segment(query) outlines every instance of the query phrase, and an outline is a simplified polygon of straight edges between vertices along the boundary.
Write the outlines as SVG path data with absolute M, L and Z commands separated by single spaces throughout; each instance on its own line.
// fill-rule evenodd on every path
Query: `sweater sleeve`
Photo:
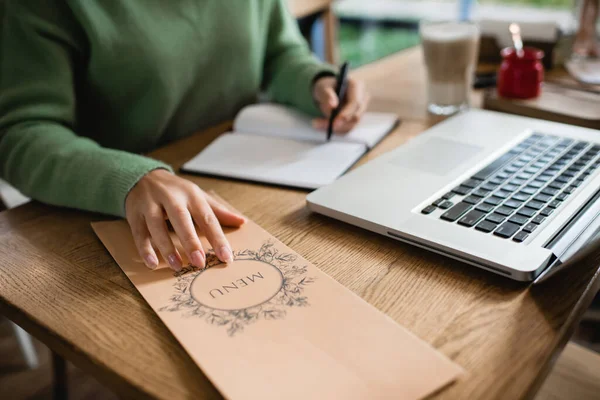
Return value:
M 28 196 L 45 203 L 123 216 L 125 199 L 129 191 L 143 175 L 157 168 L 170 169 L 166 164 L 138 155 L 101 147 L 96 142 L 76 134 L 76 103 L 75 76 L 85 69 L 85 35 L 78 25 L 64 1 L 19 1 L 9 1 L 5 7 L 0 26 L 0 176 Z
M 331 75 L 335 73 L 332 67 L 319 61 L 311 52 L 300 32 L 296 22 L 287 9 L 285 0 L 274 0 L 269 23 L 268 35 L 264 73 L 265 86 L 272 99 L 277 102 L 291 105 L 311 115 L 319 115 L 320 112 L 314 101 L 312 94 L 312 83 L 317 76 L 324 75 Z

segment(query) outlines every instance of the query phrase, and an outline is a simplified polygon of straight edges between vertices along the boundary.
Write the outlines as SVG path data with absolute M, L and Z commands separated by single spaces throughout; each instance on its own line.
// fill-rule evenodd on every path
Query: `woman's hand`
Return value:
M 333 128 L 335 132 L 346 133 L 353 129 L 364 113 L 369 103 L 370 97 L 366 90 L 364 83 L 349 77 L 345 103 L 334 121 Z M 328 76 L 318 79 L 313 86 L 313 96 L 325 118 L 320 118 L 313 120 L 313 126 L 317 129 L 327 129 L 331 113 L 339 104 L 335 89 L 336 83 L 336 78 Z
M 196 231 L 195 225 L 199 227 L 215 250 L 217 257 L 225 263 L 233 260 L 232 251 L 220 225 L 237 227 L 245 222 L 245 218 L 229 210 L 204 192 L 196 185 L 165 170 L 154 170 L 146 175 L 135 185 L 126 198 L 126 218 L 131 228 L 137 249 L 148 268 L 155 269 L 159 262 L 153 244 L 174 271 L 179 271 L 182 267 L 182 259 L 170 238 L 165 215 L 169 220 L 184 249 L 189 260 L 196 267 L 205 268 L 206 255 Z

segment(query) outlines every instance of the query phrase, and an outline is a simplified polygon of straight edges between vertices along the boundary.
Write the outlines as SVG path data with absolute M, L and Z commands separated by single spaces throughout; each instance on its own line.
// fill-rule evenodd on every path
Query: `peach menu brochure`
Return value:
M 226 234 L 234 251 L 234 262 L 222 264 L 211 251 L 207 251 L 207 268 L 199 269 L 189 265 L 176 274 L 163 261 L 156 270 L 147 269 L 138 255 L 127 222 L 120 220 L 92 223 L 94 231 L 126 275 L 203 372 L 226 398 L 235 399 L 420 399 L 442 388 L 457 379 L 464 370 L 320 270 L 250 220 L 237 230 L 227 230 Z M 204 249 L 211 249 L 206 237 L 201 237 Z M 179 245 L 177 238 L 172 234 L 175 243 Z

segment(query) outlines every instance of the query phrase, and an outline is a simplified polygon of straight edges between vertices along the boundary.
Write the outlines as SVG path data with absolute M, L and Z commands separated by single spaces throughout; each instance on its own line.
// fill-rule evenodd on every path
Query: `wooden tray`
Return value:
M 560 78 L 545 83 L 540 97 L 530 100 L 524 100 L 506 99 L 498 96 L 495 88 L 487 89 L 484 94 L 484 102 L 483 107 L 486 109 L 553 121 L 590 128 L 595 129 L 600 129 L 600 88 L 596 86 L 583 86 L 568 78 Z

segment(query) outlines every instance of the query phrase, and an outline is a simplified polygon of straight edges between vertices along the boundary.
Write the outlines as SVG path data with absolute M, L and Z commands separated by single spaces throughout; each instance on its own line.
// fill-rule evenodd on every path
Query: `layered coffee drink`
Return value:
M 421 24 L 420 30 L 425 62 L 428 74 L 428 110 L 432 113 L 438 115 L 450 115 L 468 107 L 470 91 L 474 72 L 478 56 L 479 44 L 479 30 L 475 24 L 464 22 L 425 22 Z

